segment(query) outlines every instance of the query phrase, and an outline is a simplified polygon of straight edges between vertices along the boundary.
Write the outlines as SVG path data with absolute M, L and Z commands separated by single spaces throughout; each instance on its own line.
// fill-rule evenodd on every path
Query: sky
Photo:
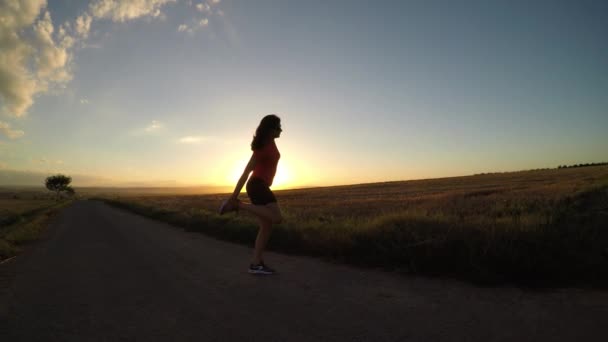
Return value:
M 71 174 L 74 185 L 234 185 L 251 155 L 249 144 L 262 116 L 273 113 L 282 118 L 283 133 L 276 143 L 282 155 L 273 189 L 430 178 L 553 167 L 566 164 L 608 161 L 608 4 L 604 1 L 427 1 L 111 0 L 0 0 L 0 171 Z

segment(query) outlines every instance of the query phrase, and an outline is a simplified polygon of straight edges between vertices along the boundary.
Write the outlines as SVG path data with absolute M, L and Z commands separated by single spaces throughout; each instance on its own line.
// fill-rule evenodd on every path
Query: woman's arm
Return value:
M 252 155 L 242 175 L 239 180 L 231 197 L 232 200 L 236 200 L 241 191 L 242 188 L 246 182 L 250 174 L 253 170 L 255 167 L 256 161 L 255 154 L 252 154 Z

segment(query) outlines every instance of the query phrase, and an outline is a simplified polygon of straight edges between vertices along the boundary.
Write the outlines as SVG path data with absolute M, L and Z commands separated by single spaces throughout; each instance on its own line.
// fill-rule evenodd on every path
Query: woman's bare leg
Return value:
M 257 216 L 259 223 L 259 230 L 256 238 L 253 259 L 253 264 L 258 264 L 263 260 L 262 255 L 269 239 L 273 223 L 277 224 L 282 222 L 283 219 L 279 208 L 277 202 L 270 203 L 266 205 L 256 205 L 239 201 L 239 208 L 248 211 Z
M 275 224 L 281 223 L 283 219 L 279 208 L 277 202 L 270 203 L 266 205 L 256 205 L 248 203 L 243 202 L 239 202 L 239 208 L 250 212 L 259 217 L 271 222 Z
M 257 265 L 263 260 L 262 256 L 270 236 L 272 226 L 272 222 L 263 218 L 259 217 L 260 226 L 255 243 L 253 258 L 253 263 Z

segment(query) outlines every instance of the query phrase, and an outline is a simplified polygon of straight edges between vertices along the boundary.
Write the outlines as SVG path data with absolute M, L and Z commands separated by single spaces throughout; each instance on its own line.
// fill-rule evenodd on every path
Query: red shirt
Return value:
M 273 139 L 263 147 L 253 152 L 256 160 L 256 164 L 253 171 L 252 177 L 256 177 L 261 179 L 265 181 L 268 186 L 271 186 L 275 175 L 278 162 L 280 158 L 280 154 L 276 145 L 274 139 Z

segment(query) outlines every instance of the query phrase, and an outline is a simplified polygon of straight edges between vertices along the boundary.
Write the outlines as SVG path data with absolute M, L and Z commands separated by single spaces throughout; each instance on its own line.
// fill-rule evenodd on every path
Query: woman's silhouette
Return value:
M 251 212 L 258 218 L 260 228 L 256 239 L 252 263 L 249 268 L 249 273 L 258 274 L 272 274 L 276 272 L 264 263 L 262 255 L 270 235 L 272 225 L 282 222 L 282 216 L 276 198 L 270 189 L 275 175 L 280 155 L 274 140 L 279 137 L 282 131 L 279 117 L 272 114 L 264 117 L 257 128 L 251 144 L 252 155 L 230 198 L 224 201 L 219 210 L 220 214 L 241 209 Z M 242 202 L 237 198 L 246 181 L 246 190 L 251 203 Z M 248 175 L 253 171 L 251 177 Z

